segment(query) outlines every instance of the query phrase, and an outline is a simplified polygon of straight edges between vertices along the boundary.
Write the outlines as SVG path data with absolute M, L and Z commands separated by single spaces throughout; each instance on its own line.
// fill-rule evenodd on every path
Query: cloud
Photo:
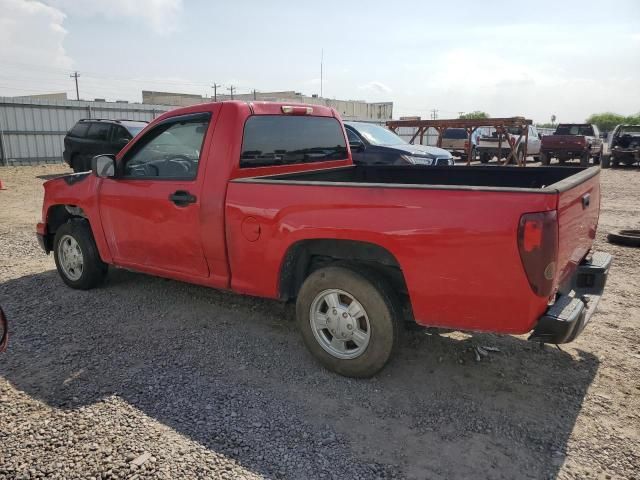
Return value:
M 124 17 L 139 19 L 146 23 L 153 31 L 159 34 L 166 34 L 178 30 L 178 24 L 179 16 L 183 9 L 183 0 L 112 0 L 96 1 L 74 0 L 44 0 L 49 4 L 71 15 L 88 16 L 86 17 L 102 16 L 109 19 L 116 19 Z
M 383 83 L 378 81 L 372 81 L 358 87 L 358 88 L 362 90 L 368 90 L 373 91 L 379 93 L 385 93 L 387 94 L 392 92 L 392 89 Z
M 0 43 L 3 47 L 0 51 L 0 62 L 7 62 L 3 67 L 3 71 L 10 75 L 22 65 L 34 65 L 44 69 L 48 67 L 53 67 L 60 71 L 65 71 L 70 69 L 73 63 L 72 59 L 68 56 L 63 44 L 67 33 L 63 25 L 65 15 L 58 9 L 37 1 L 13 0 L 0 0 Z M 37 72 L 32 71 L 31 75 L 35 77 Z M 22 93 L 17 91 L 12 95 L 19 95 Z

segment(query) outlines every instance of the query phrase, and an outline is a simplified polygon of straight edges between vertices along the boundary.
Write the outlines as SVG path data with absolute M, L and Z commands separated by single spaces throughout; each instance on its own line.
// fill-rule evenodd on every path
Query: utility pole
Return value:
M 256 89 L 253 89 L 253 100 L 256 100 Z
M 231 86 L 226 89 L 230 91 L 230 97 L 232 101 L 234 98 L 233 96 L 235 88 L 232 84 Z
M 217 88 L 222 86 L 222 85 L 214 83 L 212 86 L 212 87 L 214 90 L 214 102 L 217 102 Z
M 432 109 L 431 112 L 432 112 L 431 115 L 432 120 L 436 120 L 438 117 L 438 109 Z
M 76 70 L 74 73 L 70 75 L 70 78 L 74 78 L 75 79 L 76 95 L 78 101 L 80 100 L 79 97 L 78 78 L 80 75 Z

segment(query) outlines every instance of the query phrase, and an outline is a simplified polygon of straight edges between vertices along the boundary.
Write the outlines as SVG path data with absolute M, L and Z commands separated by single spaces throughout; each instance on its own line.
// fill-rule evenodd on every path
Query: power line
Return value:
M 78 79 L 80 75 L 76 70 L 74 73 L 70 75 L 70 77 L 75 79 L 76 96 L 78 101 L 80 100 L 79 95 Z

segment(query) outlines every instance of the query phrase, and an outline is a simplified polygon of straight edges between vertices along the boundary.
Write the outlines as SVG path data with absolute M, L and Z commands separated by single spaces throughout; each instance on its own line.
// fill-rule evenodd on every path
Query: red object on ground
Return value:
M 1 178 L 0 180 L 0 190 L 6 190 L 6 188 Z

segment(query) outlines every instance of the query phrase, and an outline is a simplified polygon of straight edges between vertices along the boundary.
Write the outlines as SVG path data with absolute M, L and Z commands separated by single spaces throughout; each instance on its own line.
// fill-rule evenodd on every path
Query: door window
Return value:
M 191 180 L 196 178 L 200 158 L 205 135 L 210 118 L 210 113 L 180 116 L 165 123 L 161 123 L 142 137 L 127 154 L 124 159 L 124 177 L 142 179 L 146 178 L 159 179 L 178 179 Z
M 131 140 L 132 136 L 131 135 L 124 127 L 120 126 L 114 126 L 113 137 L 113 142 L 116 143 L 123 143 L 123 142 Z
M 87 134 L 87 138 L 91 140 L 100 141 L 107 141 L 109 137 L 111 126 L 111 124 L 94 122 L 90 126 Z
M 350 129 L 346 129 L 346 131 L 349 143 L 362 143 L 362 141 L 355 132 L 351 131 Z

